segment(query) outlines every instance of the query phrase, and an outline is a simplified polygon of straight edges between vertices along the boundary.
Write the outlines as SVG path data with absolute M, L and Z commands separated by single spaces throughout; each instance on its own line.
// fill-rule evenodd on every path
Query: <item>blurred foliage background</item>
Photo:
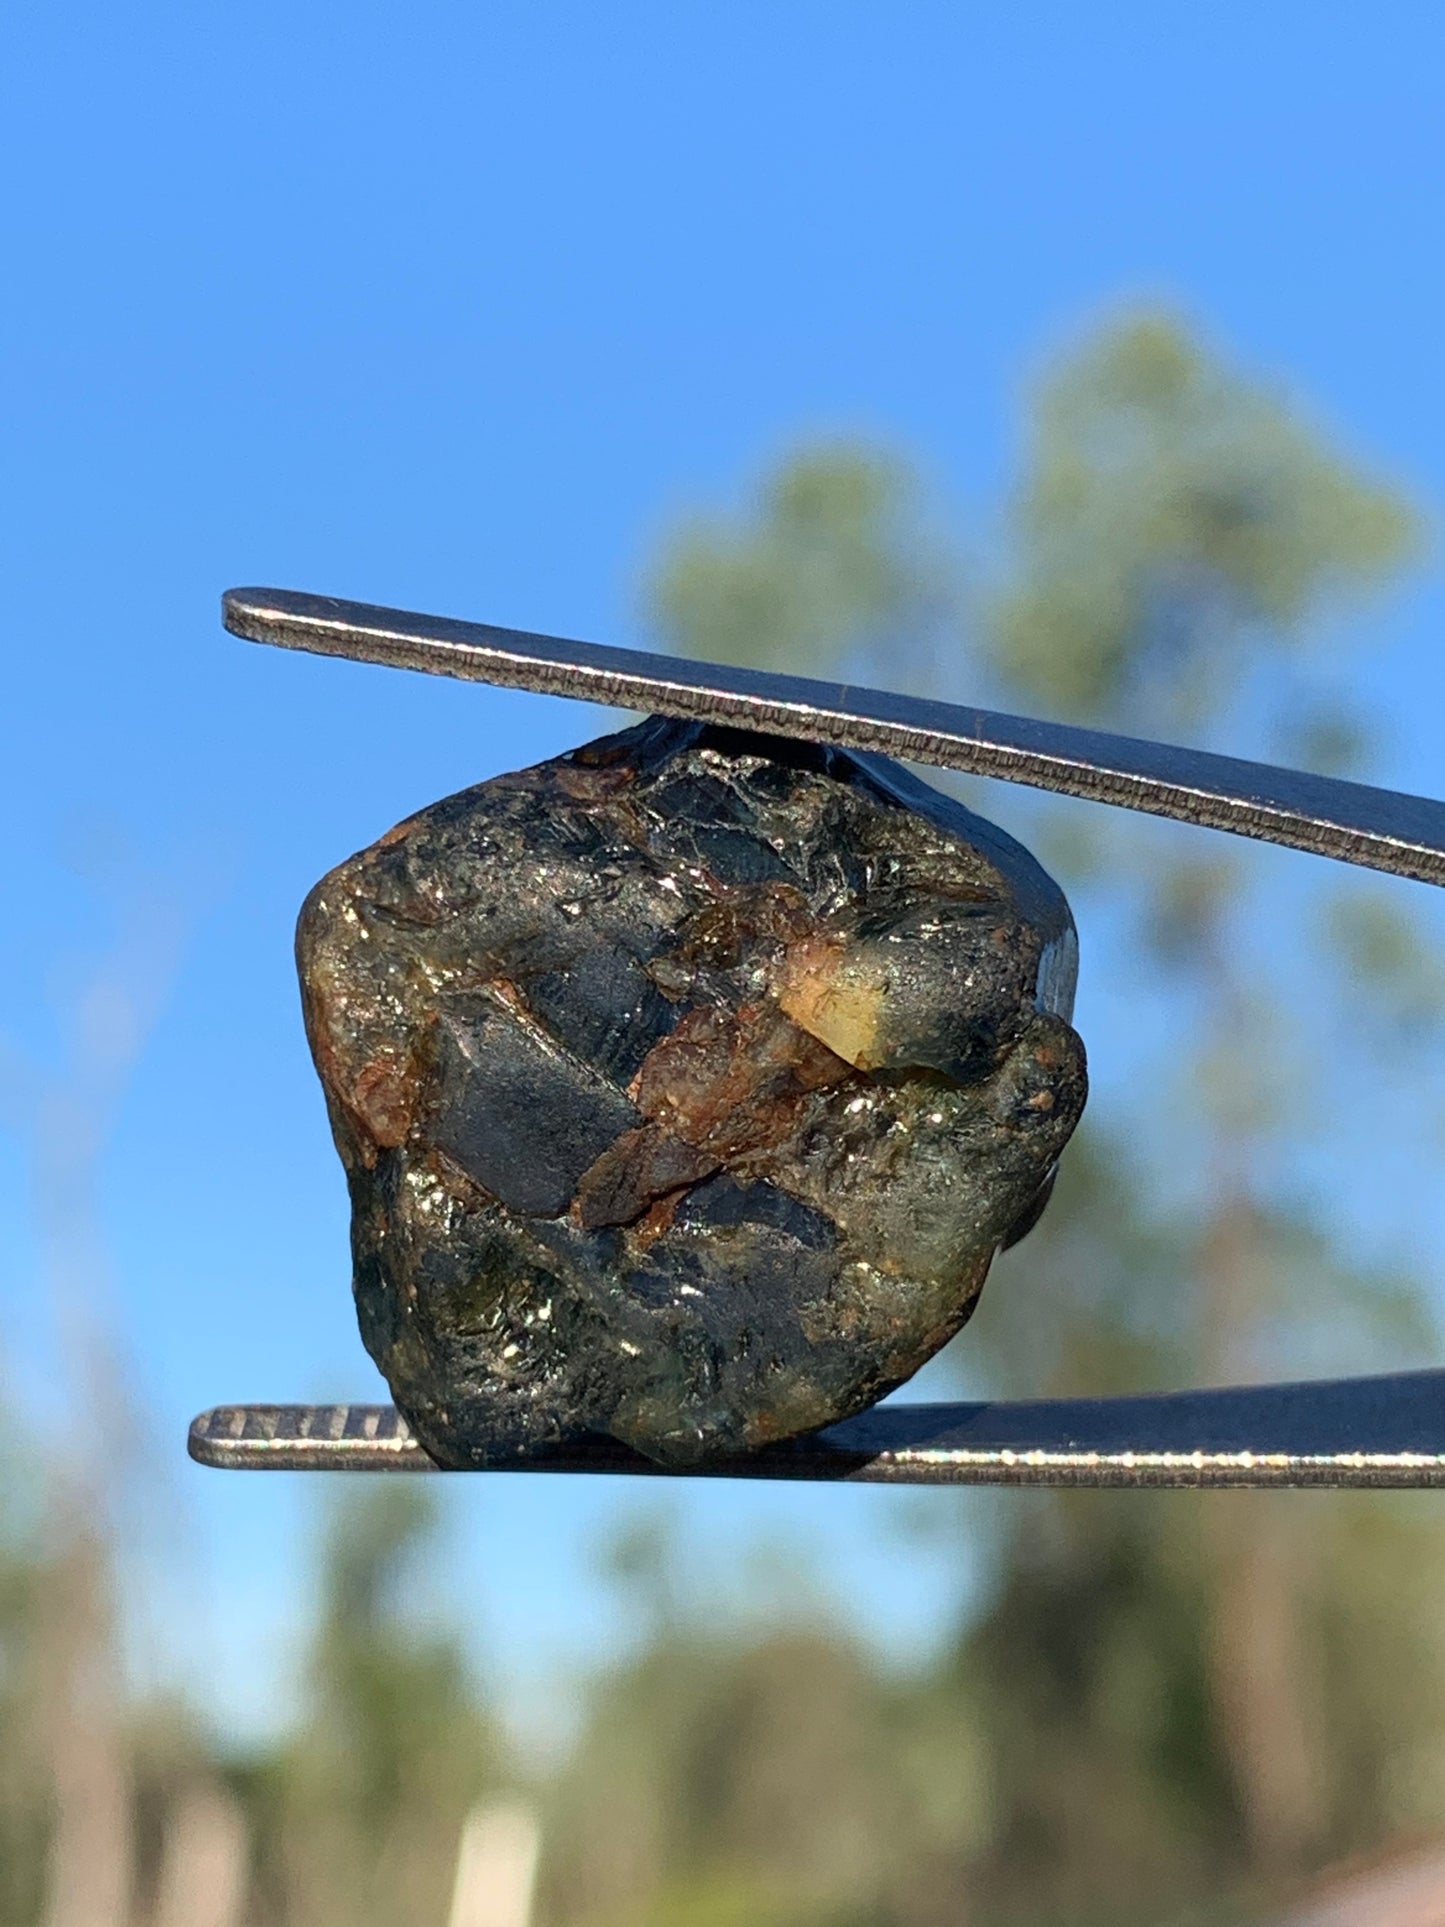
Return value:
M 29 1093 L 16 1118 L 32 1136 L 79 1408 L 101 1415 L 65 1463 L 42 1462 L 17 1413 L 5 1438 L 0 1524 L 0 1927 L 927 1927 L 1133 1927 L 1274 1921 L 1322 1868 L 1445 1832 L 1445 1554 L 1428 1497 L 1301 1494 L 1021 1494 L 986 1514 L 959 1498 L 956 1620 L 936 1657 L 907 1676 L 885 1666 L 784 1571 L 748 1621 L 712 1613 L 679 1581 L 669 1512 L 641 1513 L 606 1555 L 638 1636 L 630 1659 L 592 1678 L 576 1743 L 546 1771 L 518 1756 L 426 1575 L 444 1551 L 428 1487 L 380 1479 L 338 1493 L 314 1553 L 314 1608 L 288 1730 L 245 1756 L 223 1746 L 192 1707 L 134 1694 L 124 1657 L 145 1609 L 119 1582 L 118 1540 L 166 1489 L 85 1308 L 86 1267 L 102 1263 L 92 1196 L 111 1086 L 143 1044 L 148 1010 L 123 972 L 90 987 L 102 1030 L 78 1021 L 71 1083 Z M 1028 403 L 1009 498 L 964 528 L 899 450 L 829 442 L 785 452 L 737 512 L 694 515 L 662 542 L 640 588 L 659 646 L 699 655 L 879 682 L 1368 775 L 1373 750 L 1349 649 L 1425 543 L 1420 507 L 1353 458 L 1277 380 L 1239 370 L 1187 320 L 1152 310 L 1113 315 L 1045 367 Z M 1041 1228 L 1000 1263 L 976 1322 L 955 1348 L 954 1384 L 973 1395 L 1101 1392 L 1403 1365 L 1436 1352 L 1428 1289 L 1368 1236 L 1370 1203 L 1349 1198 L 1350 1133 L 1429 1139 L 1445 977 L 1410 890 L 1224 840 L 996 789 L 969 797 L 1037 847 L 1072 895 L 1086 959 L 1139 1013 L 1130 1063 L 1103 1084 Z M 97 1072 L 97 1035 L 124 1039 Z

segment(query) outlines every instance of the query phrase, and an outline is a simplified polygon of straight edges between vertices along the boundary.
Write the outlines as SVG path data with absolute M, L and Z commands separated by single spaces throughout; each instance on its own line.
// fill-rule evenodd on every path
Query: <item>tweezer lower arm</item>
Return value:
M 1130 1487 L 1373 1487 L 1445 1485 L 1445 1372 L 1429 1371 L 1387 1377 L 1133 1397 L 975 1404 L 887 1403 L 815 1434 L 705 1468 L 709 1477 L 902 1484 Z M 207 1465 L 239 1469 L 436 1471 L 435 1466 L 392 1406 L 252 1406 L 219 1407 L 193 1421 L 189 1443 L 190 1456 Z M 612 1440 L 600 1440 L 503 1462 L 493 1469 L 676 1476 Z

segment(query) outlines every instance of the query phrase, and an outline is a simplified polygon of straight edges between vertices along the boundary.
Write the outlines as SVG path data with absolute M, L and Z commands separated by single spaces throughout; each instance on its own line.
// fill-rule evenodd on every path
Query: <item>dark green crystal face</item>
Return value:
M 364 1339 L 423 1444 L 444 1464 L 483 1466 L 587 1434 L 610 1434 L 662 1463 L 684 1466 L 741 1452 L 851 1415 L 905 1379 L 968 1318 L 996 1249 L 1030 1221 L 1085 1102 L 1084 1050 L 1069 1024 L 1077 947 L 1064 896 L 1022 847 L 883 760 L 656 719 L 550 763 L 488 782 L 425 810 L 325 877 L 303 907 L 297 943 L 308 1032 L 352 1193 L 356 1301 Z

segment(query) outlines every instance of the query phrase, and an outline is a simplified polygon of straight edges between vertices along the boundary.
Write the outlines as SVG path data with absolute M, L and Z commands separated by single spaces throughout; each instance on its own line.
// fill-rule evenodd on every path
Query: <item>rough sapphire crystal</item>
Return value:
M 544 765 L 484 783 L 422 811 L 322 879 L 303 908 L 297 939 L 307 1027 L 352 1196 L 355 1295 L 363 1337 L 425 1448 L 448 1466 L 490 1465 L 586 1435 L 608 1434 L 666 1465 L 685 1467 L 756 1448 L 857 1412 L 906 1378 L 968 1318 L 995 1252 L 1033 1222 L 1085 1099 L 1084 1051 L 1069 1023 L 1077 947 L 1066 900 L 1031 855 L 996 829 L 881 759 L 656 718 Z

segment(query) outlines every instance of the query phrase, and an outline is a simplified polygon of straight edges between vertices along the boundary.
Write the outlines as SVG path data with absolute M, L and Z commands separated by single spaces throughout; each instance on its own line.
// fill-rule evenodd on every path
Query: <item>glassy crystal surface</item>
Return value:
M 969 1317 L 995 1251 L 1032 1222 L 1085 1100 L 1084 1050 L 1070 1025 L 1077 945 L 1063 894 L 1019 844 L 883 759 L 655 718 L 539 767 L 497 778 L 423 810 L 321 880 L 303 908 L 297 942 L 307 1029 L 352 1195 L 355 1297 L 364 1341 L 425 1447 L 445 1465 L 488 1465 L 587 1434 L 606 1434 L 680 1468 L 750 1450 L 855 1413 L 907 1378 Z

